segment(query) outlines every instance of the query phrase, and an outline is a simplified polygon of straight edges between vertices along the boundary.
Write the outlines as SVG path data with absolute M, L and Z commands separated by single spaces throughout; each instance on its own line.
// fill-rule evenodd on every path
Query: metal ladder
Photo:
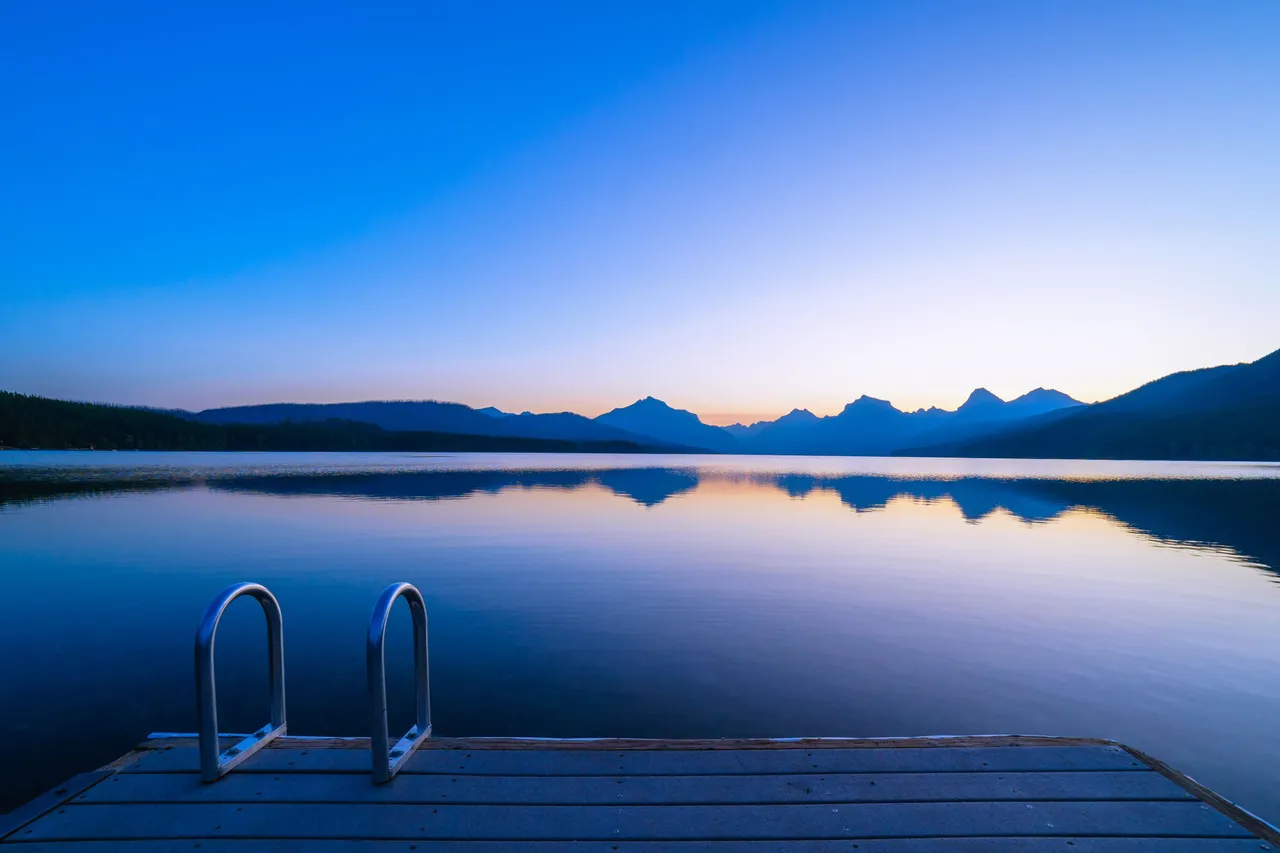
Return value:
M 228 586 L 210 603 L 195 637 L 195 661 L 200 771 L 204 782 L 215 781 L 287 731 L 286 715 L 282 615 L 278 601 L 265 586 L 255 583 L 241 583 Z M 387 587 L 378 599 L 370 619 L 366 645 L 367 684 L 371 723 L 370 730 L 373 784 L 389 782 L 431 732 L 426 602 L 418 589 L 409 583 L 396 583 Z M 271 703 L 269 723 L 229 748 L 222 750 L 218 731 L 214 655 L 214 643 L 220 619 L 233 600 L 246 595 L 255 598 L 262 607 L 267 621 Z M 413 621 L 416 714 L 415 725 L 391 747 L 388 730 L 384 644 L 391 609 L 399 597 L 407 599 Z

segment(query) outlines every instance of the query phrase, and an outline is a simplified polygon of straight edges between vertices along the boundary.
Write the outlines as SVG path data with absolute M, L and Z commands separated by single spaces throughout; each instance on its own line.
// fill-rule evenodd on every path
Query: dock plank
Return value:
M 217 783 L 199 783 L 190 738 L 155 738 L 100 771 L 96 785 L 54 790 L 0 844 L 21 843 L 24 853 L 160 853 L 200 849 L 201 853 L 390 853 L 397 850 L 418 853 L 620 853 L 828 853 L 855 848 L 861 853 L 1166 853 L 1274 851 L 1280 838 L 1275 829 L 1152 758 L 1109 741 L 1014 736 L 874 742 L 441 740 L 428 744 L 389 785 L 371 785 L 367 739 L 299 738 L 267 749 Z
M 906 749 L 653 750 L 576 750 L 556 749 L 492 750 L 420 750 L 407 761 L 400 774 L 543 775 L 725 775 L 748 774 L 954 772 L 1022 772 L 1056 770 L 1149 770 L 1147 766 L 1120 748 L 1114 746 L 954 747 Z M 237 768 L 236 773 L 369 773 L 371 762 L 368 749 L 269 749 L 259 752 Z M 181 747 L 153 750 L 125 769 L 124 773 L 193 772 L 199 768 L 196 749 Z
M 277 838 L 487 840 L 765 840 L 991 836 L 1251 837 L 1243 828 L 1215 810 L 1197 802 L 949 802 L 798 805 L 648 806 L 428 806 L 393 804 L 348 804 L 339 809 L 327 804 L 126 804 L 70 805 L 27 826 L 23 840 L 97 840 L 151 838 Z
M 417 775 L 401 776 L 386 785 L 373 786 L 365 774 L 232 774 L 214 784 L 203 784 L 195 774 L 123 773 L 77 797 L 77 803 L 226 803 L 269 802 L 511 804 L 723 804 L 823 802 L 924 802 L 1030 800 L 1194 800 L 1191 794 L 1154 771 L 1071 771 L 1018 773 L 961 773 L 649 776 L 529 776 Z
M 850 841 L 777 841 L 653 842 L 538 842 L 368 841 L 225 839 L 170 839 L 84 842 L 36 842 L 23 844 L 21 853 L 191 853 L 194 843 L 200 843 L 199 853 L 838 853 L 846 853 L 851 850 Z M 1032 838 L 980 838 L 884 839 L 857 841 L 858 853 L 1050 853 L 1254 853 L 1276 850 L 1273 846 L 1253 839 L 1156 838 L 1100 838 L 1078 837 Z
M 77 796 L 82 792 L 111 775 L 110 771 L 100 770 L 78 774 L 67 781 L 7 813 L 0 814 L 0 839 L 10 835 L 62 803 Z

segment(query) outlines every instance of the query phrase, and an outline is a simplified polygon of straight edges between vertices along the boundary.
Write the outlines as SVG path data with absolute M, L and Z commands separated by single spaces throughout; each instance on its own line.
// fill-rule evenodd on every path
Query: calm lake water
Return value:
M 284 610 L 290 733 L 366 735 L 364 637 L 370 610 L 385 584 L 410 580 L 428 599 L 434 722 L 439 735 L 623 736 L 672 737 L 1022 733 L 1113 737 L 1161 758 L 1274 822 L 1280 817 L 1280 467 L 1261 465 L 769 457 L 95 453 L 4 452 L 0 462 L 0 811 L 124 753 L 151 731 L 193 731 L 192 635 L 208 601 L 229 582 L 256 579 L 273 589 Z M 218 635 L 218 682 L 223 730 L 247 731 L 267 721 L 265 645 L 261 611 L 249 600 L 233 605 Z M 393 729 L 408 728 L 412 712 L 408 611 L 399 604 L 389 645 Z

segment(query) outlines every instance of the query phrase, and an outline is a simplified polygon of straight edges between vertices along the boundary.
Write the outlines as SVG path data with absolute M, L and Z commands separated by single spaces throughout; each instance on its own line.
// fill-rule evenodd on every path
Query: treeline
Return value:
M 369 424 L 338 420 L 311 423 L 264 425 L 232 424 L 227 425 L 205 424 L 157 411 L 127 407 L 64 401 L 0 391 L 0 448 L 39 449 L 253 451 L 422 451 L 471 452 L 644 452 L 649 448 L 627 441 L 576 441 L 428 432 L 391 432 Z

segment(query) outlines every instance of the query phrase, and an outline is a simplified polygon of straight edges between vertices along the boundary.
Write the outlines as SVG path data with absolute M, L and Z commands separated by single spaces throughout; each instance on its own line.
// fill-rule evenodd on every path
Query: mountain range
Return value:
M 705 423 L 696 415 L 650 396 L 591 419 L 574 413 L 508 413 L 491 406 L 476 410 L 463 404 L 422 401 L 305 404 L 287 403 L 214 409 L 184 414 L 188 418 L 214 424 L 312 423 L 338 419 L 372 424 L 389 431 L 416 431 L 579 441 L 624 441 L 659 449 L 755 454 L 983 456 L 1121 458 L 1280 459 L 1280 354 L 1279 350 L 1255 362 L 1176 373 L 1104 402 L 1087 405 L 1057 390 L 1038 388 L 1007 402 L 984 388 L 975 389 L 956 411 L 933 408 L 902 411 L 886 400 L 861 395 L 838 414 L 822 417 L 798 408 L 775 420 L 721 427 Z
M 910 444 L 926 445 L 980 436 L 1012 424 L 1042 417 L 1054 417 L 1085 404 L 1061 392 L 1039 388 L 1008 402 L 980 387 L 954 412 L 933 407 L 909 412 L 898 410 L 888 401 L 863 395 L 850 403 L 836 416 L 819 417 L 804 409 L 794 410 L 776 421 L 757 423 L 747 427 L 736 425 L 727 428 L 749 452 L 777 454 L 838 455 L 888 455 Z
M 1175 373 L 1101 403 L 1085 404 L 1057 390 L 1038 388 L 1007 402 L 984 388 L 975 389 L 957 410 L 933 408 L 902 411 L 886 400 L 861 395 L 834 415 L 823 417 L 797 408 L 775 420 L 721 427 L 705 423 L 695 414 L 649 396 L 593 418 L 569 412 L 537 414 L 435 401 L 374 401 L 324 404 L 280 403 L 189 411 L 96 406 L 0 393 L 0 442 L 22 447 L 150 447 L 156 449 L 297 449 L 578 450 L 810 455 L 980 456 L 984 457 L 1280 460 L 1280 349 L 1254 362 Z
M 706 424 L 695 414 L 649 396 L 591 419 L 574 413 L 508 413 L 491 406 L 476 410 L 463 404 L 432 401 L 376 401 L 324 404 L 279 403 L 175 413 L 203 423 L 221 425 L 319 424 L 336 420 L 369 424 L 390 432 L 426 432 L 576 441 L 625 441 L 658 449 L 707 451 L 720 453 L 831 455 L 886 455 L 911 443 L 938 443 L 985 435 L 998 428 L 1039 417 L 1044 417 L 1085 405 L 1060 392 L 1038 389 L 1007 403 L 985 389 L 977 389 L 955 412 L 934 408 L 902 413 L 887 401 L 862 396 L 835 415 L 822 418 L 798 409 L 774 421 L 724 427 Z
M 634 433 L 573 413 L 509 414 L 492 407 L 478 410 L 459 403 L 432 401 L 367 401 L 361 402 L 322 404 L 282 403 L 210 409 L 199 412 L 179 413 L 193 420 L 218 425 L 243 424 L 265 425 L 286 423 L 301 424 L 340 420 L 370 424 L 390 432 L 426 432 L 576 441 L 627 441 L 650 446 L 669 442 L 655 442 L 653 438 Z
M 1059 418 L 1037 419 L 967 439 L 902 449 L 901 455 L 962 456 L 1022 458 L 1078 458 L 1280 460 L 1280 349 L 1256 361 L 1174 373 L 1107 401 L 1067 412 Z
M 200 422 L 189 412 L 65 401 L 0 391 L 0 449 L 51 449 L 246 451 L 309 451 L 514 452 L 603 453 L 672 452 L 671 448 L 646 440 L 580 440 L 510 436 L 409 429 L 388 430 L 371 423 L 339 418 L 299 421 L 256 421 Z

